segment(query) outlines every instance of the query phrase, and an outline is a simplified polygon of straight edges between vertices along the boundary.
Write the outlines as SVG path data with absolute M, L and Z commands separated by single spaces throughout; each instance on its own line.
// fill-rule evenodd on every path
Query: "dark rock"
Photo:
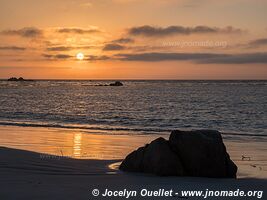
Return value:
M 184 171 L 179 158 L 174 152 L 172 152 L 169 146 L 167 141 L 163 138 L 158 138 L 150 143 L 145 149 L 145 151 L 143 159 L 143 172 L 155 174 L 161 176 L 182 176 L 184 175 Z
M 186 131 L 181 131 L 177 130 L 172 132 L 169 139 L 169 142 L 172 149 L 180 158 L 183 165 L 186 171 L 187 175 L 191 176 L 206 177 L 213 177 L 220 178 L 224 177 L 231 178 L 236 178 L 237 166 L 231 161 L 229 156 L 227 152 L 220 133 L 221 132 L 208 130 Z
M 139 148 L 128 155 L 124 160 L 120 166 L 119 169 L 124 171 L 133 172 L 143 172 L 143 159 L 144 155 L 145 147 L 141 147 Z
M 117 81 L 115 83 L 111 83 L 110 86 L 123 86 L 123 84 L 121 82 Z
M 12 77 L 7 80 L 9 81 L 17 81 L 19 80 L 15 77 Z
M 140 172 L 154 174 L 161 176 L 182 176 L 184 171 L 179 159 L 175 153 L 171 151 L 167 141 L 162 138 L 158 138 L 150 143 L 150 144 L 140 148 L 129 154 L 125 159 L 120 166 L 120 170 L 131 172 Z
M 232 178 L 236 178 L 236 175 L 238 168 L 235 164 L 230 158 L 230 156 L 227 152 L 226 155 L 227 153 L 226 158 L 225 162 L 226 160 L 226 165 L 227 177 Z
M 220 132 L 208 130 L 186 131 L 172 131 L 169 141 L 167 141 L 160 137 L 144 147 L 142 147 L 131 153 L 126 157 L 120 166 L 120 170 L 131 172 L 137 172 L 150 173 L 162 176 L 194 176 L 201 177 L 224 178 L 236 178 L 237 167 L 231 159 L 229 155 L 226 151 L 226 148 L 223 142 Z
M 16 77 L 12 77 L 7 80 L 9 81 L 17 81 L 21 82 L 26 81 L 34 81 L 32 80 L 27 80 L 21 77 L 17 78 Z

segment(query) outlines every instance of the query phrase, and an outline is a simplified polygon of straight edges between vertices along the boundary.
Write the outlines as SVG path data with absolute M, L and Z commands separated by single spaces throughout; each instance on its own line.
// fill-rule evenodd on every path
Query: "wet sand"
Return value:
M 13 199 L 98 199 L 92 195 L 92 189 L 97 188 L 102 192 L 106 189 L 126 189 L 130 188 L 138 190 L 142 188 L 149 188 L 153 189 L 166 188 L 171 188 L 178 191 L 183 190 L 192 190 L 196 189 L 201 190 L 211 189 L 224 190 L 226 189 L 231 190 L 237 189 L 244 190 L 262 190 L 267 192 L 266 153 L 266 141 L 250 139 L 242 141 L 231 138 L 225 138 L 224 140 L 231 157 L 239 167 L 237 180 L 229 179 L 216 179 L 185 177 L 157 177 L 149 175 L 122 173 L 117 168 L 117 163 L 121 161 L 129 152 L 142 145 L 159 136 L 159 135 L 148 136 L 146 135 L 137 136 L 121 135 L 104 135 L 83 133 L 78 130 L 65 130 L 22 127 L 0 127 L 0 146 L 6 146 L 0 148 L 0 199 L 6 200 Z M 250 160 L 242 160 L 242 154 L 250 158 Z M 155 199 L 170 199 L 161 197 Z M 136 197 L 135 199 L 146 199 Z M 189 199 L 200 199 L 191 197 Z M 221 197 L 219 199 L 229 199 Z M 100 199 L 106 199 L 102 197 Z

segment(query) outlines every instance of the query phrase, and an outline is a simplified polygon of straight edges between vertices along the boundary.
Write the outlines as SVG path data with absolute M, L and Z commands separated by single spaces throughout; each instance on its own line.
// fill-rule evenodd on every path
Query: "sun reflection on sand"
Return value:
M 82 148 L 82 134 L 80 133 L 76 133 L 74 134 L 73 143 L 73 157 L 81 157 L 81 153 L 82 149 L 81 146 Z
M 105 160 L 122 159 L 133 150 L 141 146 L 158 137 L 158 135 L 144 135 L 135 137 L 127 135 L 110 135 L 90 133 L 89 132 L 85 133 L 78 130 L 44 128 L 28 127 L 11 127 L 0 127 L 0 146 L 27 150 L 37 152 L 50 154 L 60 156 L 65 156 L 80 159 L 90 159 Z

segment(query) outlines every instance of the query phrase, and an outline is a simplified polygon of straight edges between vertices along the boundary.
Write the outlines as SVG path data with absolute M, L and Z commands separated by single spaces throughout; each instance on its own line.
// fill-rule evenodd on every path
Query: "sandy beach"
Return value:
M 252 140 L 245 142 L 236 141 L 228 136 L 224 139 L 231 157 L 238 166 L 238 179 L 216 179 L 184 177 L 158 177 L 150 175 L 125 173 L 118 170 L 118 164 L 129 152 L 157 137 L 159 135 L 151 136 L 141 135 L 137 136 L 121 135 L 104 135 L 83 133 L 78 130 L 68 130 L 40 128 L 18 127 L 1 127 L 0 132 L 0 139 L 1 143 L 0 154 L 0 186 L 1 190 L 0 195 L 0 199 L 85 199 L 103 199 L 108 198 L 101 195 L 106 189 L 111 190 L 117 190 L 130 189 L 140 191 L 144 188 L 153 190 L 164 189 L 172 189 L 178 192 L 185 190 L 224 190 L 267 191 L 267 181 L 266 164 L 267 162 L 265 141 Z M 92 190 L 96 188 L 100 190 L 100 197 L 96 197 L 92 195 Z M 250 160 L 242 160 L 242 155 L 250 157 Z M 133 199 L 140 199 L 140 196 L 130 197 Z M 166 197 L 157 197 L 157 199 L 169 199 Z M 239 199 L 249 199 L 253 197 L 243 197 Z M 199 197 L 191 197 L 188 199 L 199 199 Z M 229 199 L 224 196 L 219 199 Z M 216 197 L 209 197 L 209 199 L 216 199 Z M 112 197 L 117 200 L 120 197 Z M 150 197 L 142 197 L 143 200 Z M 79 137 L 75 136 L 79 133 Z
M 267 24 L 267 0 L 229 0 L 223 1 L 207 0 L 25 0 L 0 0 L 0 185 L 0 200 L 97 200 L 122 199 L 205 200 L 267 200 Z

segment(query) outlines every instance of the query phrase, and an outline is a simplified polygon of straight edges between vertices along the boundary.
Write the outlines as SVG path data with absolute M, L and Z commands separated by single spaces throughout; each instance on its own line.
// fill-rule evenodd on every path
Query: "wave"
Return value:
M 138 132 L 144 133 L 147 132 L 147 134 L 156 133 L 160 133 L 169 132 L 172 130 L 149 128 L 134 128 L 116 127 L 108 127 L 90 126 L 72 125 L 51 124 L 43 124 L 35 123 L 17 122 L 0 122 L 0 125 L 7 126 L 14 126 L 27 127 L 31 127 L 56 128 L 71 129 L 90 130 L 109 131 L 126 131 L 137 132 L 138 135 Z
M 107 127 L 93 126 L 72 125 L 50 124 L 39 123 L 17 122 L 6 122 L 2 121 L 1 123 L 0 121 L 0 126 L 10 126 L 29 127 L 50 128 L 68 129 L 72 129 L 81 130 L 87 132 L 98 131 L 100 131 L 96 133 L 103 134 L 122 135 L 131 134 L 140 135 L 159 134 L 168 134 L 175 129 L 169 129 L 147 128 L 137 128 L 115 127 L 110 127 L 112 126 Z M 244 137 L 260 137 L 267 138 L 267 134 L 245 133 L 232 133 L 225 131 L 221 131 L 222 135 L 232 137 L 232 136 L 237 137 L 239 136 Z M 188 129 L 182 128 L 179 130 L 190 130 Z M 126 131 L 129 133 L 120 133 Z M 110 132 L 105 132 L 108 131 Z

